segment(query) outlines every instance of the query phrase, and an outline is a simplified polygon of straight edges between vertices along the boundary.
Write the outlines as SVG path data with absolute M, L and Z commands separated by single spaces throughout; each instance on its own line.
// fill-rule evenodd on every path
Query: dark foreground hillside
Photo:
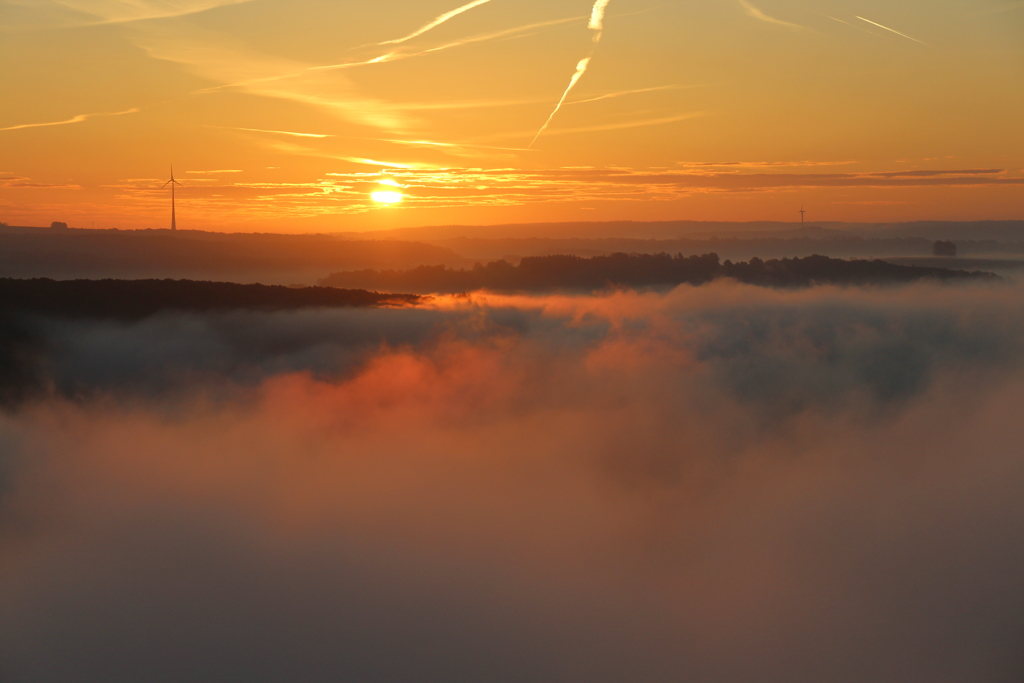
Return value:
M 147 317 L 163 312 L 217 313 L 239 310 L 270 312 L 316 308 L 389 307 L 413 304 L 421 300 L 418 296 L 321 287 L 292 288 L 283 286 L 183 280 L 66 280 L 37 279 L 23 280 L 0 278 L 0 408 L 15 405 L 57 381 L 54 377 L 47 380 L 48 364 L 59 358 L 59 347 L 53 349 L 51 333 L 39 318 L 61 318 L 76 324 L 107 325 L 106 330 L 119 328 L 123 323 L 144 324 Z M 108 351 L 112 355 L 128 353 L 138 365 L 140 353 L 145 357 L 146 349 L 120 349 L 114 342 Z M 117 366 L 133 367 L 130 358 L 120 357 L 110 361 Z M 247 357 L 244 353 L 237 358 L 229 354 L 229 362 L 244 364 Z M 188 336 L 188 326 L 177 326 L 184 336 Z M 160 372 L 143 363 L 147 372 Z M 243 340 L 247 334 L 235 332 Z
M 357 287 L 401 291 L 432 292 L 456 292 L 482 289 L 535 291 L 553 289 L 591 290 L 611 286 L 644 287 L 705 283 L 720 278 L 730 278 L 744 283 L 775 287 L 802 287 L 818 284 L 856 285 L 905 283 L 924 279 L 947 280 L 1000 280 L 995 274 L 931 267 L 899 265 L 879 260 L 847 260 L 816 256 L 763 260 L 755 257 L 745 262 L 720 261 L 717 254 L 684 257 L 680 254 L 617 254 L 587 258 L 564 255 L 523 258 L 517 267 L 505 261 L 496 261 L 467 270 L 423 266 L 408 270 L 365 270 L 333 273 L 319 283 L 324 286 Z
M 33 313 L 69 317 L 89 317 L 127 319 L 138 319 L 163 311 L 203 311 L 245 308 L 271 310 L 312 307 L 362 307 L 414 304 L 420 298 L 414 295 L 386 294 L 356 289 L 341 289 L 330 287 L 291 288 L 286 286 L 183 280 L 82 280 L 20 279 L 0 278 L 0 311 Z

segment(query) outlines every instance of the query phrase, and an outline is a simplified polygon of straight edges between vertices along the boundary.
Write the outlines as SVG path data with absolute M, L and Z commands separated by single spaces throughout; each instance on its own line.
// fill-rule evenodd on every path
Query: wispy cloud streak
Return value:
M 239 127 L 227 127 L 234 130 L 282 135 L 307 138 L 325 138 L 334 137 L 333 135 L 327 134 L 304 133 L 298 132 L 275 130 L 259 129 Z
M 609 93 L 589 98 L 579 100 L 575 100 L 567 103 L 569 105 L 581 104 L 616 98 L 635 94 L 639 94 L 651 92 L 680 89 L 684 87 L 679 85 L 667 85 L 665 86 L 660 86 L 622 91 Z
M 397 110 L 419 111 L 472 109 L 510 107 L 540 104 L 549 101 L 542 99 L 515 99 L 513 100 L 475 100 L 440 102 L 421 102 L 393 103 L 392 106 Z M 578 100 L 566 101 L 563 106 L 568 106 L 645 93 L 680 89 L 697 86 L 667 85 L 629 90 L 608 93 Z
M 236 221 L 241 215 L 261 219 L 363 214 L 376 208 L 367 195 L 386 177 L 409 189 L 404 204 L 407 208 L 505 207 L 568 203 L 582 208 L 589 203 L 673 202 L 696 196 L 737 195 L 840 189 L 855 203 L 872 202 L 872 194 L 858 194 L 870 188 L 903 189 L 1000 188 L 1011 193 L 1024 187 L 1024 177 L 995 169 L 968 169 L 859 172 L 851 173 L 815 172 L 812 167 L 836 165 L 846 162 L 687 162 L 678 168 L 566 167 L 530 170 L 505 166 L 432 165 L 399 161 L 406 156 L 345 156 L 300 146 L 298 141 L 274 138 L 269 144 L 275 149 L 293 154 L 332 160 L 334 171 L 297 182 L 280 182 L 276 173 L 270 181 L 260 178 L 257 170 L 250 168 L 248 182 L 236 182 L 226 179 L 199 184 L 210 172 L 191 178 L 190 202 L 199 202 L 210 215 Z M 154 190 L 160 183 L 155 179 L 137 179 L 110 186 L 122 189 L 122 206 L 136 209 L 162 207 L 163 196 Z M 0 187 L 31 192 L 35 189 L 79 189 L 75 186 L 49 185 L 18 176 L 6 178 L 0 174 Z M 596 129 L 671 123 L 669 118 L 608 125 Z M 458 149 L 428 140 L 401 141 L 440 149 Z M 558 128 L 550 134 L 581 132 Z
M 414 140 L 388 139 L 378 138 L 379 141 L 408 146 L 429 147 L 441 148 L 447 150 L 481 150 L 512 151 L 521 152 L 530 150 L 520 147 L 507 147 L 460 143 L 451 143 L 423 140 Z
M 695 112 L 673 116 L 616 123 L 573 128 L 558 129 L 550 133 L 555 135 L 605 131 L 625 129 L 672 123 L 696 118 L 707 115 L 703 112 Z
M 296 102 L 322 109 L 358 125 L 401 131 L 409 125 L 409 118 L 392 109 L 385 101 L 360 95 L 352 84 L 338 74 L 329 75 L 310 70 L 311 64 L 258 52 L 217 32 L 191 27 L 145 26 L 133 31 L 133 41 L 152 57 L 180 64 L 196 75 L 220 84 L 197 92 L 213 92 L 220 89 L 233 88 L 254 95 Z
M 436 18 L 419 29 L 408 35 L 398 39 L 383 41 L 377 45 L 399 44 L 408 41 L 425 33 L 459 15 L 474 8 L 487 3 L 492 0 L 475 0 L 460 7 L 440 15 Z
M 262 96 L 291 100 L 330 110 L 354 122 L 388 130 L 395 133 L 407 131 L 415 120 L 408 112 L 423 109 L 462 108 L 466 106 L 505 106 L 512 103 L 437 103 L 404 105 L 350 96 L 348 84 L 329 72 L 401 60 L 477 43 L 532 35 L 553 27 L 581 21 L 582 15 L 530 24 L 472 36 L 429 47 L 401 46 L 375 57 L 331 64 L 313 65 L 253 53 L 243 47 L 229 44 L 215 44 L 213 35 L 201 40 L 184 41 L 179 37 L 152 32 L 139 42 L 154 57 L 184 64 L 197 74 L 221 83 L 195 92 L 210 93 L 228 89 L 236 89 Z
M 805 29 L 806 27 L 796 24 L 775 18 L 766 14 L 745 0 L 739 0 L 739 4 L 743 7 L 747 14 L 752 17 L 761 21 L 794 29 L 801 30 Z
M 399 102 L 393 104 L 394 108 L 399 110 L 420 111 L 454 110 L 509 107 L 540 104 L 549 101 L 538 99 L 519 99 L 515 100 L 471 100 L 428 102 Z
M 139 109 L 133 108 L 128 110 L 117 112 L 84 114 L 78 115 L 66 120 L 51 122 L 24 124 L 1 128 L 0 131 L 10 131 L 33 128 L 66 125 L 84 122 L 94 117 L 115 116 L 137 113 Z
M 253 0 L 56 0 L 54 4 L 63 9 L 96 17 L 95 21 L 87 21 L 80 25 L 101 25 L 122 24 L 157 19 L 169 19 L 197 14 L 221 7 L 249 3 Z M 44 7 L 48 3 L 38 3 Z
M 895 34 L 921 44 L 923 45 L 927 45 L 927 43 L 896 30 L 873 21 L 859 16 L 855 17 L 860 20 Z

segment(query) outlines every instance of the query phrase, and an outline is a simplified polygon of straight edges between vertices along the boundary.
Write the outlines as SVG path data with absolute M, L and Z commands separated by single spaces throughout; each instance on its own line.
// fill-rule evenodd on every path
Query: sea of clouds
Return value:
M 1006 285 L 774 290 L 720 283 L 657 293 L 522 297 L 485 294 L 438 298 L 425 307 L 157 316 L 136 322 L 24 319 L 10 336 L 19 364 L 0 419 L 0 681 L 430 681 L 1017 682 L 1024 674 L 1024 288 Z

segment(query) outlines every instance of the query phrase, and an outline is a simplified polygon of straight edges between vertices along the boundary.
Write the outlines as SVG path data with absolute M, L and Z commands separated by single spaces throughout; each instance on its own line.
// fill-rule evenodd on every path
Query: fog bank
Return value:
M 437 299 L 430 308 L 158 316 L 134 323 L 21 320 L 33 359 L 33 389 L 9 405 L 0 422 L 0 678 L 6 681 L 421 681 L 1019 681 L 1024 670 L 1019 644 L 1024 633 L 1024 428 L 1018 416 L 1024 397 L 1024 292 L 1012 287 L 768 290 L 724 283 L 661 294 L 622 292 L 600 297 L 513 297 L 482 294 Z

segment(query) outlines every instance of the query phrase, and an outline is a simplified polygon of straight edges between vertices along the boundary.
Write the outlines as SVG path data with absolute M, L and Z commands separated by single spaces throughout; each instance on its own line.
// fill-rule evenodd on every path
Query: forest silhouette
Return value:
M 776 287 L 804 287 L 816 284 L 856 285 L 905 283 L 923 279 L 944 280 L 1000 280 L 992 273 L 919 266 L 898 265 L 880 260 L 845 260 L 816 255 L 807 257 L 764 260 L 756 257 L 744 262 L 721 261 L 716 253 L 700 255 L 638 254 L 616 254 L 586 258 L 569 255 L 524 257 L 517 266 L 502 260 L 477 265 L 471 269 L 453 269 L 443 266 L 421 266 L 407 270 L 364 270 L 336 272 L 319 282 L 324 286 L 349 287 L 418 292 L 458 292 L 479 289 L 536 291 L 549 290 L 591 290 L 609 287 L 655 287 L 705 283 L 716 279 L 727 278 L 753 285 Z

